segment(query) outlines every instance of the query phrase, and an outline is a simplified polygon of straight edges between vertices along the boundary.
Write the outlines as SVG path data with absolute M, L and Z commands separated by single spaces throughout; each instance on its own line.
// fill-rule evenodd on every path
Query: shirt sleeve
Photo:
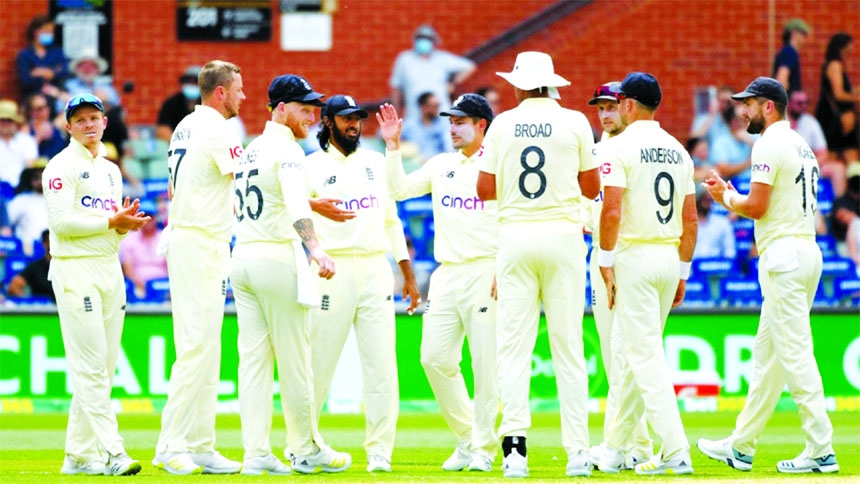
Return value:
M 627 188 L 627 176 L 626 169 L 623 158 L 623 153 L 618 146 L 618 141 L 603 148 L 601 154 L 605 151 L 606 156 L 602 158 L 606 167 L 603 169 L 604 173 L 602 173 L 604 186 L 611 186 Z
M 205 145 L 208 155 L 212 157 L 222 175 L 230 175 L 236 171 L 237 165 L 243 151 L 242 146 L 234 133 L 229 132 L 229 129 L 225 123 L 223 128 L 210 134 L 210 138 Z
M 596 153 L 594 139 L 590 125 L 584 115 L 581 115 L 580 140 L 580 150 L 579 154 L 580 160 L 580 166 L 579 171 L 582 172 L 598 168 L 598 161 L 596 157 Z
M 50 165 L 43 171 L 43 191 L 47 208 L 49 226 L 50 230 L 60 236 L 69 238 L 84 237 L 99 234 L 108 230 L 108 219 L 103 216 L 78 212 L 74 210 L 75 196 L 75 188 L 76 179 L 71 169 L 55 168 Z
M 392 255 L 397 262 L 410 259 L 405 239 L 402 223 L 397 215 L 397 211 L 396 206 L 393 200 L 388 200 L 385 209 L 385 230 L 391 249 Z
M 403 89 L 404 76 L 404 53 L 400 53 L 397 57 L 394 64 L 389 82 L 390 87 L 397 89 Z
M 484 172 L 495 175 L 497 172 L 496 148 L 497 144 L 497 134 L 498 130 L 493 128 L 497 126 L 494 122 L 488 129 L 482 145 L 479 150 L 481 154 L 479 158 L 478 169 Z
M 432 158 L 425 163 L 422 167 L 408 175 L 405 174 L 402 163 L 402 157 L 399 150 L 386 151 L 388 189 L 390 196 L 393 200 L 400 201 L 420 196 L 431 192 L 431 188 L 430 166 L 432 166 L 436 157 Z

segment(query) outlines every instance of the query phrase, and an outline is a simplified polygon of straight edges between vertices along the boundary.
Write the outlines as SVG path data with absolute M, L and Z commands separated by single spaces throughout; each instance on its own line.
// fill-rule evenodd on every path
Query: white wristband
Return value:
M 732 203 L 734 198 L 738 196 L 738 194 L 735 190 L 724 190 L 723 199 L 723 203 L 730 209 L 734 208 Z
M 685 262 L 681 261 L 680 264 L 680 279 L 682 280 L 686 280 L 690 277 L 691 269 L 691 262 Z
M 597 260 L 598 266 L 603 267 L 613 267 L 615 258 L 615 252 L 602 249 L 598 249 Z

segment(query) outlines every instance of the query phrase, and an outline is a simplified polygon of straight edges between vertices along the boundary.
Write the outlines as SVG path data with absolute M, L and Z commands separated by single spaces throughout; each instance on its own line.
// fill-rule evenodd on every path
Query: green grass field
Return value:
M 336 448 L 352 453 L 355 465 L 345 473 L 333 475 L 279 477 L 275 476 L 171 476 L 151 466 L 159 425 L 159 416 L 120 415 L 120 429 L 130 454 L 143 464 L 143 471 L 132 479 L 148 482 L 204 481 L 224 483 L 274 482 L 280 479 L 302 479 L 349 482 L 493 482 L 502 480 L 498 456 L 492 473 L 444 473 L 440 467 L 455 445 L 454 437 L 438 414 L 405 414 L 400 416 L 392 474 L 370 474 L 365 471 L 365 456 L 362 446 L 364 431 L 364 416 L 323 416 L 322 430 L 326 440 Z M 804 440 L 798 416 L 789 412 L 777 412 L 760 439 L 753 472 L 739 472 L 707 458 L 695 449 L 695 442 L 699 437 L 720 438 L 727 436 L 733 425 L 736 413 L 682 413 L 688 437 L 693 446 L 692 455 L 695 472 L 692 476 L 642 478 L 629 471 L 616 476 L 595 472 L 591 479 L 601 481 L 705 480 L 715 482 L 756 481 L 785 482 L 791 480 L 807 482 L 860 482 L 860 412 L 831 413 L 834 429 L 834 444 L 841 469 L 839 474 L 824 476 L 811 474 L 792 476 L 776 473 L 776 461 L 793 457 L 801 452 Z M 62 462 L 66 415 L 4 415 L 0 416 L 0 483 L 61 483 L 108 479 L 100 477 L 65 476 L 58 473 Z M 558 414 L 536 414 L 528 442 L 530 475 L 529 482 L 556 482 L 570 479 L 565 476 L 566 457 L 560 445 L 559 418 Z M 241 460 L 243 455 L 239 418 L 233 415 L 218 416 L 218 449 L 229 458 Z M 275 418 L 272 439 L 274 453 L 281 454 L 284 444 L 285 432 L 282 420 Z M 601 437 L 602 413 L 590 417 L 591 442 L 598 443 Z

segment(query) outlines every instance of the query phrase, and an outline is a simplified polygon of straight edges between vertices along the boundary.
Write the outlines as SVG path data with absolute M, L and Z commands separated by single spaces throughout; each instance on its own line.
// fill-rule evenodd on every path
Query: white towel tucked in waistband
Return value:
M 302 305 L 308 308 L 315 308 L 320 306 L 320 297 L 304 249 L 300 241 L 292 240 L 293 251 L 294 250 L 297 279 L 297 294 L 298 292 L 297 302 Z
M 156 251 L 157 255 L 162 256 L 166 255 L 168 249 L 170 236 L 172 232 L 172 227 L 169 223 L 163 230 L 157 245 Z

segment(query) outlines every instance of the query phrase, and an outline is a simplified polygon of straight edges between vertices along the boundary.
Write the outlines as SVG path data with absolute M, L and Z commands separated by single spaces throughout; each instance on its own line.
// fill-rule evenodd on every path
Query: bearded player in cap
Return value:
M 611 426 L 619 410 L 617 401 L 619 392 L 618 378 L 613 372 L 613 360 L 614 354 L 611 350 L 611 329 L 614 318 L 614 311 L 609 308 L 606 290 L 597 262 L 597 257 L 592 257 L 590 261 L 591 295 L 592 309 L 600 342 L 601 355 L 609 387 L 606 403 L 603 434 L 605 442 L 590 449 L 590 457 L 593 464 L 597 463 L 604 449 L 606 439 L 611 431 Z M 613 81 L 602 85 L 595 89 L 594 93 L 588 104 L 596 107 L 598 115 L 603 131 L 600 142 L 595 146 L 595 157 L 602 169 L 608 167 L 603 165 L 601 155 L 609 150 L 611 145 L 624 130 L 626 126 L 622 121 L 619 109 L 621 82 Z M 630 470 L 637 464 L 651 458 L 653 453 L 653 445 L 648 433 L 647 422 L 643 416 L 639 421 L 629 439 L 621 449 L 625 458 L 623 469 Z M 589 200 L 587 204 L 590 225 L 592 232 L 592 246 L 599 247 L 600 235 L 599 224 L 603 203 L 603 189 L 593 201 Z
M 822 271 L 822 255 L 815 238 L 816 191 L 820 173 L 815 154 L 799 134 L 792 130 L 784 115 L 788 98 L 785 88 L 774 78 L 759 77 L 732 98 L 742 102 L 742 118 L 747 121 L 749 134 L 763 134 L 753 147 L 750 193 L 743 196 L 714 172 L 703 182 L 712 197 L 731 211 L 754 220 L 755 237 L 760 256 L 758 276 L 763 298 L 760 320 L 753 349 L 753 373 L 744 407 L 737 419 L 734 431 L 728 438 L 716 441 L 700 439 L 697 446 L 708 457 L 721 461 L 738 470 L 751 471 L 757 440 L 773 412 L 786 384 L 797 407 L 806 439 L 805 449 L 796 458 L 778 462 L 777 471 L 785 473 L 830 473 L 839 471 L 832 444 L 833 429 L 827 414 L 821 378 L 814 355 L 809 316 Z
M 450 118 L 450 131 L 453 144 L 459 151 L 436 155 L 415 172 L 405 175 L 399 153 L 398 136 L 386 135 L 388 131 L 400 131 L 401 123 L 393 106 L 383 105 L 379 116 L 380 126 L 387 140 L 388 160 L 388 184 L 392 199 L 403 200 L 432 193 L 435 234 L 435 258 L 440 264 L 431 277 L 428 301 L 423 317 L 421 352 L 421 361 L 444 418 L 457 437 L 459 445 L 441 467 L 448 471 L 490 471 L 498 446 L 494 430 L 498 407 L 498 393 L 496 381 L 496 303 L 493 297 L 496 253 L 499 225 L 494 201 L 483 202 L 475 196 L 478 167 L 484 135 L 493 119 L 493 112 L 485 98 L 476 94 L 464 94 L 457 99 L 452 108 L 439 114 Z M 468 339 L 474 377 L 474 407 L 471 402 L 460 367 L 465 335 Z
M 588 380 L 582 340 L 587 249 L 583 237 L 582 203 L 599 195 L 600 184 L 597 165 L 593 157 L 594 142 L 591 127 L 583 113 L 562 108 L 557 101 L 559 87 L 571 84 L 555 73 L 551 56 L 538 52 L 519 53 L 512 72 L 498 74 L 512 84 L 519 106 L 497 116 L 487 134 L 477 186 L 478 196 L 485 201 L 498 199 L 500 227 L 497 261 L 498 295 L 497 339 L 498 383 L 502 408 L 502 421 L 498 432 L 502 439 L 504 477 L 526 477 L 528 473 L 526 445 L 527 431 L 531 424 L 529 397 L 532 355 L 536 339 L 542 301 L 545 310 L 560 403 L 562 440 L 568 458 L 566 470 L 567 476 L 587 476 L 591 474 L 587 414 Z
M 240 472 L 241 463 L 226 458 L 215 450 L 215 416 L 220 376 L 221 337 L 233 225 L 233 175 L 242 152 L 242 144 L 226 120 L 238 115 L 239 106 L 245 98 L 240 69 L 232 63 L 216 60 L 205 64 L 198 77 L 202 102 L 175 129 L 171 138 L 168 155 L 170 209 L 168 226 L 162 234 L 161 250 L 166 250 L 173 317 L 176 360 L 171 369 L 167 400 L 162 415 L 161 429 L 153 465 L 170 473 L 183 475 L 203 473 L 230 474 Z
M 303 169 L 304 153 L 296 140 L 306 137 L 322 95 L 315 92 L 304 78 L 296 75 L 284 75 L 274 78 L 268 89 L 268 109 L 272 114 L 263 131 L 245 150 L 234 175 L 236 187 L 235 213 L 238 223 L 232 259 L 231 278 L 237 305 L 239 365 L 239 406 L 245 452 L 242 474 L 290 475 L 290 469 L 272 454 L 270 442 L 274 364 L 277 360 L 281 402 L 287 431 L 287 446 L 291 451 L 292 470 L 303 474 L 344 471 L 351 465 L 351 456 L 327 447 L 318 431 L 314 400 L 310 340 L 310 307 L 319 306 L 319 297 L 314 294 L 312 277 L 302 243 L 306 247 L 321 277 L 329 279 L 335 274 L 334 262 L 321 248 L 316 236 L 306 192 Z
M 314 310 L 311 340 L 316 410 L 320 411 L 328 393 L 337 363 L 350 328 L 354 328 L 362 367 L 363 394 L 367 425 L 364 445 L 368 459 L 367 471 L 390 472 L 399 403 L 395 342 L 395 314 L 393 296 L 394 278 L 385 252 L 391 251 L 404 276 L 403 296 L 410 299 L 409 313 L 419 304 L 420 298 L 395 203 L 389 198 L 385 157 L 380 153 L 358 147 L 362 124 L 367 115 L 350 96 L 338 95 L 328 99 L 322 113 L 322 124 L 318 137 L 322 149 L 306 158 L 305 173 L 312 209 L 320 215 L 313 218 L 320 243 L 338 267 L 338 277 L 319 280 L 320 307 Z
M 624 465 L 623 449 L 644 414 L 662 443 L 661 454 L 635 466 L 636 474 L 688 474 L 693 472 L 687 442 L 663 348 L 662 332 L 670 309 L 682 304 L 697 232 L 693 162 L 680 143 L 660 127 L 653 117 L 662 99 L 660 86 L 652 74 L 633 72 L 624 77 L 619 94 L 621 119 L 628 126 L 601 156 L 604 167 L 604 201 L 600 221 L 600 239 L 597 260 L 606 289 L 608 307 L 615 310 L 611 331 L 612 372 L 618 385 L 617 408 L 613 421 L 606 423 L 609 430 L 598 466 L 602 472 L 618 472 Z

